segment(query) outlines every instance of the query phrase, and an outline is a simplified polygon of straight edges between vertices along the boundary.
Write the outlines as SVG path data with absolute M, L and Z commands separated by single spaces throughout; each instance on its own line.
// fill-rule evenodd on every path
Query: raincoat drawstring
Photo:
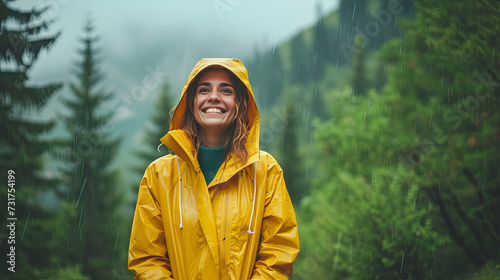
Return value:
M 254 176 L 253 180 L 254 184 L 254 193 L 253 197 L 252 210 L 249 225 L 247 233 L 250 234 L 256 233 L 253 231 L 251 231 L 251 226 L 253 218 L 254 211 L 256 198 L 256 183 L 257 179 L 256 176 L 256 172 L 257 166 L 255 161 L 254 164 Z
M 179 208 L 180 224 L 179 228 L 181 229 L 183 228 L 182 215 L 181 198 L 181 190 L 182 192 L 181 184 L 181 180 L 180 167 L 178 157 L 176 154 L 176 159 L 178 170 L 179 193 Z

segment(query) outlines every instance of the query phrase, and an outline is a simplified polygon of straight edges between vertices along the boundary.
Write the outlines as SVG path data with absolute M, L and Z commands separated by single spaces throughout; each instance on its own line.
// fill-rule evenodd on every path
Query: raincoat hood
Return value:
M 203 58 L 193 68 L 182 90 L 180 100 L 172 116 L 170 123 L 170 132 L 160 140 L 175 153 L 185 160 L 192 162 L 195 168 L 199 168 L 195 162 L 196 153 L 192 148 L 186 149 L 190 144 L 184 142 L 186 137 L 190 140 L 186 133 L 181 128 L 183 116 L 187 106 L 187 90 L 196 77 L 204 70 L 208 68 L 218 67 L 222 67 L 232 72 L 237 78 L 241 80 L 246 87 L 248 98 L 248 108 L 247 112 L 250 122 L 248 131 L 246 147 L 249 155 L 246 165 L 251 164 L 258 160 L 259 144 L 260 117 L 253 92 L 250 84 L 247 70 L 239 59 L 231 58 Z M 230 164 L 237 163 L 239 159 L 229 155 L 227 162 Z M 177 141 L 178 146 L 174 142 L 175 138 Z

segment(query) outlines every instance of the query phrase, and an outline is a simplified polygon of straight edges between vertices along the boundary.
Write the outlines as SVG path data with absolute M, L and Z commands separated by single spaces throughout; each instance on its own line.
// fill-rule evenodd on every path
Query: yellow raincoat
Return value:
M 235 280 L 254 279 L 288 279 L 299 250 L 298 230 L 294 210 L 285 185 L 282 169 L 272 156 L 258 149 L 260 122 L 259 114 L 248 78 L 247 70 L 238 59 L 201 59 L 193 69 L 183 89 L 180 101 L 171 120 L 169 133 L 160 140 L 176 154 L 163 156 L 150 164 L 145 173 L 140 185 L 129 247 L 129 269 L 137 276 L 133 279 L 146 279 L 150 280 L 171 279 L 185 280 L 192 279 L 231 279 Z M 248 112 L 251 121 L 246 147 L 249 153 L 249 160 L 243 165 L 240 158 L 230 153 L 211 183 L 207 186 L 198 162 L 196 151 L 189 137 L 180 127 L 186 104 L 186 92 L 190 83 L 203 69 L 216 65 L 229 69 L 246 85 L 249 97 Z

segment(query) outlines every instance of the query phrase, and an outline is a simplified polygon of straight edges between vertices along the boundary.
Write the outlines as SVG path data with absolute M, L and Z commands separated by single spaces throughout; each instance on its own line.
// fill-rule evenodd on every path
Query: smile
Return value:
M 204 110 L 202 110 L 206 113 L 214 113 L 221 114 L 219 113 L 224 113 L 226 112 L 219 108 L 208 108 Z

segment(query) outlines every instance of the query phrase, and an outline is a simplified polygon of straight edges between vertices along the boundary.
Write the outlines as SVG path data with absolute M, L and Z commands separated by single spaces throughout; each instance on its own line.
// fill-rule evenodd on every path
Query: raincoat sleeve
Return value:
M 156 181 L 157 175 L 150 166 L 146 171 L 140 185 L 130 239 L 128 261 L 128 268 L 136 275 L 134 280 L 158 280 L 173 279 L 170 264 L 168 257 L 160 209 L 158 201 L 154 192 L 157 185 Z
M 257 254 L 257 259 L 251 280 L 263 279 L 289 279 L 292 272 L 294 262 L 299 252 L 299 241 L 297 224 L 294 210 L 284 182 L 283 172 L 277 162 L 269 165 L 267 180 L 267 190 L 266 203 L 263 216 L 261 235 L 261 242 Z

